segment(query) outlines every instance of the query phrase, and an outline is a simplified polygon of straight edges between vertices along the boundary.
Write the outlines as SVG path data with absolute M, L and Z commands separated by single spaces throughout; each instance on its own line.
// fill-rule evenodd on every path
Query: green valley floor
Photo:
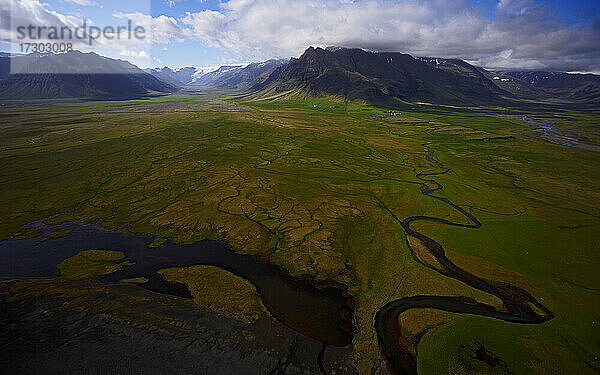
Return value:
M 327 348 L 323 369 L 316 363 L 320 345 L 283 327 L 248 280 L 213 266 L 170 267 L 159 272 L 164 279 L 186 285 L 193 298 L 179 298 L 135 287 L 148 279 L 107 283 L 99 277 L 132 265 L 123 253 L 93 248 L 54 263 L 58 277 L 46 277 L 41 280 L 8 280 L 0 283 L 0 301 L 13 312 L 0 314 L 10 334 L 55 335 L 62 329 L 54 323 L 47 331 L 39 320 L 43 310 L 53 311 L 63 324 L 122 327 L 121 334 L 152 346 L 154 355 L 160 355 L 161 336 L 176 353 L 186 348 L 177 340 L 178 334 L 231 337 L 217 349 L 251 353 L 253 373 L 264 373 L 269 368 L 298 373 L 389 373 L 374 326 L 376 312 L 389 301 L 417 295 L 466 297 L 503 311 L 501 299 L 439 272 L 440 266 L 422 241 L 406 234 L 400 222 L 411 215 L 432 217 L 468 225 L 468 219 L 450 205 L 422 194 L 427 188 L 444 187 L 434 194 L 449 200 L 481 222 L 481 228 L 465 228 L 428 221 L 414 222 L 412 227 L 442 245 L 448 258 L 459 268 L 486 280 L 518 286 L 552 312 L 553 318 L 540 324 L 518 324 L 488 317 L 423 308 L 411 309 L 398 316 L 403 338 L 414 341 L 419 374 L 597 374 L 600 370 L 600 153 L 548 142 L 529 123 L 460 108 L 405 104 L 391 110 L 329 97 L 252 101 L 207 94 L 203 95 L 174 95 L 140 100 L 3 106 L 0 111 L 0 238 L 6 243 L 40 236 L 40 231 L 25 224 L 47 217 L 46 225 L 73 222 L 100 223 L 106 230 L 148 234 L 157 237 L 147 251 L 169 239 L 178 244 L 191 244 L 207 238 L 226 242 L 239 254 L 250 254 L 314 283 L 342 285 L 354 302 L 352 343 L 345 348 Z M 525 105 L 514 111 L 554 124 L 595 144 L 600 140 L 600 114 L 598 110 Z M 96 352 L 93 360 L 111 371 L 129 371 L 137 357 L 107 367 Z M 227 355 L 217 355 L 220 364 L 211 368 L 189 365 L 185 371 L 227 371 Z M 206 322 L 210 314 L 229 323 L 192 324 L 194 311 Z M 69 230 L 60 229 L 38 240 L 51 241 L 73 235 Z M 450 170 L 424 183 L 417 174 L 443 172 L 442 166 Z M 18 342 L 2 341 L 0 348 L 13 353 Z M 39 341 L 35 350 L 46 353 L 49 349 Z M 234 370 L 243 368 L 244 362 L 231 361 Z M 150 360 L 149 373 L 161 366 Z M 72 325 L 64 331 L 78 336 Z M 114 348 L 127 348 L 127 339 Z M 431 160 L 427 160 L 428 149 L 435 151 Z M 38 360 L 47 364 L 49 355 Z M 196 345 L 197 352 L 208 346 Z

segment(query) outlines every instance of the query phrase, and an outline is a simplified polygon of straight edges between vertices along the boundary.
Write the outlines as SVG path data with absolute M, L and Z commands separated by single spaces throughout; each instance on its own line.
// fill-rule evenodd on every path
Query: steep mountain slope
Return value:
M 482 77 L 482 72 L 477 68 L 460 59 L 450 59 L 435 57 L 415 57 L 416 60 L 423 62 L 429 65 L 442 70 L 458 74 L 468 78 L 476 78 L 478 79 Z
M 10 61 L 10 54 L 6 53 L 0 53 L 0 80 L 7 78 L 10 73 L 11 64 Z
M 530 84 L 534 87 L 540 89 L 549 94 L 571 100 L 592 103 L 600 103 L 600 75 L 588 74 L 573 74 L 558 72 L 528 71 L 511 71 L 502 73 Z
M 199 70 L 199 68 L 191 67 L 184 67 L 180 69 L 172 69 L 168 67 L 161 68 L 153 68 L 145 69 L 144 71 L 152 75 L 158 79 L 169 84 L 176 86 L 182 86 L 192 82 L 192 81 Z
M 270 60 L 258 63 L 252 63 L 247 65 L 223 66 L 216 70 L 202 75 L 193 80 L 189 85 L 197 87 L 207 87 L 219 89 L 242 89 L 247 88 L 254 84 L 262 82 L 275 69 L 285 64 L 288 60 Z
M 492 82 L 501 89 L 509 92 L 515 96 L 515 97 L 527 99 L 535 99 L 535 100 L 551 98 L 552 95 L 539 88 L 536 87 L 527 82 L 520 79 L 503 73 L 488 71 L 482 68 L 477 68 L 481 73 Z
M 484 77 L 500 89 L 508 92 L 516 97 L 523 98 L 544 98 L 548 96 L 545 92 L 530 85 L 516 78 L 506 76 L 500 73 L 489 72 L 483 68 L 473 66 L 462 60 L 456 59 L 450 59 L 435 57 L 417 57 L 417 59 L 439 69 L 459 74 L 471 78 L 480 78 Z M 486 85 L 490 85 L 486 81 Z
M 12 66 L 11 74 L 0 78 L 0 99 L 37 99 L 74 97 L 83 98 L 108 97 L 124 97 L 137 96 L 155 92 L 169 92 L 175 90 L 173 86 L 163 82 L 126 61 L 107 58 L 93 53 L 85 53 L 75 51 L 63 54 L 35 54 L 11 56 L 0 56 L 0 66 Z
M 497 87 L 473 67 L 462 61 L 460 69 L 442 69 L 427 62 L 416 59 L 409 55 L 400 53 L 370 52 L 359 49 L 351 49 L 332 47 L 325 49 L 309 47 L 299 59 L 292 60 L 289 64 L 279 67 L 266 79 L 261 83 L 254 85 L 253 89 L 258 90 L 264 96 L 291 91 L 301 92 L 311 95 L 329 94 L 343 96 L 350 99 L 362 99 L 372 102 L 379 103 L 397 100 L 467 105 L 485 103 L 493 103 L 502 101 L 502 95 L 510 95 Z
M 215 87 L 222 78 L 235 74 L 238 71 L 244 67 L 244 65 L 224 65 L 210 72 L 198 75 L 190 82 L 190 85 L 197 86 L 211 87 Z

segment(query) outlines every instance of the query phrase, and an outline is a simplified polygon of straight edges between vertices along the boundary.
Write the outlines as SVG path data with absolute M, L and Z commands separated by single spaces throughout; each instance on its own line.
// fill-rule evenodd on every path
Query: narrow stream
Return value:
M 497 310 L 492 306 L 477 302 L 469 297 L 423 296 L 411 296 L 389 302 L 378 311 L 375 318 L 375 327 L 383 354 L 391 368 L 398 374 L 417 374 L 417 346 L 421 336 L 419 335 L 413 338 L 403 338 L 399 323 L 399 315 L 410 309 L 419 308 L 432 308 L 457 313 L 465 313 L 489 317 L 511 322 L 533 324 L 545 322 L 553 317 L 552 313 L 525 290 L 509 284 L 486 280 L 461 269 L 446 257 L 444 249 L 439 243 L 427 236 L 412 229 L 411 224 L 420 221 L 434 222 L 446 225 L 475 229 L 480 228 L 481 224 L 472 214 L 445 198 L 433 195 L 444 188 L 441 184 L 428 177 L 445 174 L 451 171 L 433 158 L 434 150 L 427 144 L 426 160 L 442 171 L 418 174 L 417 178 L 424 183 L 423 195 L 441 201 L 460 213 L 468 220 L 468 224 L 452 222 L 444 219 L 426 216 L 413 216 L 400 220 L 394 215 L 401 225 L 407 236 L 411 236 L 421 241 L 442 267 L 438 268 L 422 262 L 421 263 L 445 276 L 461 281 L 474 288 L 498 297 L 503 303 L 503 310 Z
M 57 264 L 83 250 L 94 249 L 122 251 L 133 265 L 101 278 L 108 282 L 145 276 L 149 281 L 137 285 L 154 291 L 190 298 L 191 294 L 184 284 L 166 282 L 157 272 L 161 269 L 197 265 L 213 265 L 229 271 L 251 282 L 272 315 L 288 327 L 324 344 L 320 359 L 327 345 L 346 346 L 352 342 L 354 302 L 344 286 L 334 282 L 319 282 L 306 277 L 294 277 L 281 267 L 274 266 L 255 256 L 237 254 L 227 245 L 219 241 L 205 240 L 193 244 L 179 245 L 169 241 L 156 248 L 148 248 L 154 236 L 123 231 L 107 231 L 99 224 L 66 223 L 58 226 L 45 226 L 42 219 L 29 225 L 31 229 L 42 230 L 42 235 L 32 239 L 0 241 L 0 280 L 58 277 Z M 394 372 L 402 374 L 417 374 L 417 346 L 421 336 L 403 339 L 398 316 L 409 309 L 430 308 L 452 312 L 479 315 L 516 323 L 540 324 L 552 318 L 553 314 L 525 290 L 512 285 L 483 279 L 461 269 L 446 257 L 443 247 L 437 242 L 412 228 L 411 224 L 421 221 L 435 222 L 446 225 L 474 229 L 481 227 L 481 223 L 471 214 L 448 199 L 434 195 L 444 187 L 430 177 L 447 174 L 450 170 L 434 159 L 434 150 L 427 144 L 426 160 L 437 168 L 439 172 L 421 173 L 416 176 L 420 182 L 389 179 L 381 179 L 420 185 L 423 195 L 444 203 L 465 217 L 467 223 L 457 223 L 444 219 L 426 216 L 412 216 L 401 220 L 388 210 L 401 226 L 407 235 L 420 240 L 441 266 L 421 263 L 445 276 L 458 280 L 474 288 L 498 297 L 504 303 L 501 310 L 466 297 L 432 296 L 415 295 L 388 302 L 375 315 L 375 328 L 383 355 Z M 251 167 L 270 173 L 310 178 L 341 179 L 333 176 L 297 175 L 264 168 L 283 155 L 279 155 L 264 165 Z M 64 237 L 40 241 L 51 232 L 60 228 L 74 229 L 72 233 Z M 357 182 L 372 182 L 380 179 L 371 179 Z
M 538 133 L 541 137 L 547 141 L 555 144 L 577 148 L 595 152 L 600 152 L 600 146 L 588 143 L 586 143 L 586 140 L 574 135 L 566 135 L 567 132 L 559 126 L 543 120 L 537 119 L 527 115 L 517 114 L 513 114 L 505 112 L 491 110 L 474 107 L 468 107 L 469 110 L 494 116 L 507 118 L 513 120 L 518 120 L 526 123 L 534 127 L 534 131 Z
M 261 165 L 252 165 L 252 167 L 267 173 L 313 179 L 326 179 L 369 183 L 377 181 L 392 181 L 420 185 L 424 196 L 440 201 L 458 212 L 467 219 L 467 223 L 456 223 L 445 219 L 426 216 L 415 216 L 399 219 L 391 210 L 386 208 L 389 214 L 401 225 L 407 236 L 411 236 L 421 241 L 442 267 L 438 268 L 422 262 L 426 266 L 445 276 L 458 280 L 474 288 L 498 297 L 503 303 L 503 309 L 497 310 L 492 306 L 478 302 L 468 297 L 429 296 L 417 295 L 392 301 L 380 308 L 375 317 L 375 328 L 383 355 L 392 371 L 399 374 L 417 374 L 417 347 L 421 334 L 409 339 L 402 336 L 398 317 L 405 311 L 416 308 L 431 308 L 456 313 L 464 313 L 489 317 L 515 323 L 532 324 L 542 323 L 554 317 L 553 313 L 544 306 L 526 291 L 513 285 L 483 279 L 460 268 L 447 258 L 443 247 L 437 242 L 412 228 L 410 224 L 421 221 L 435 222 L 445 225 L 473 229 L 479 229 L 481 225 L 477 218 L 448 199 L 434 195 L 444 187 L 430 177 L 447 174 L 450 170 L 434 159 L 434 151 L 429 144 L 424 144 L 427 148 L 425 159 L 441 171 L 420 174 L 416 176 L 419 182 L 385 178 L 364 179 L 346 179 L 334 176 L 298 174 L 268 169 L 274 161 L 285 155 L 289 155 L 290 150 L 278 155 Z

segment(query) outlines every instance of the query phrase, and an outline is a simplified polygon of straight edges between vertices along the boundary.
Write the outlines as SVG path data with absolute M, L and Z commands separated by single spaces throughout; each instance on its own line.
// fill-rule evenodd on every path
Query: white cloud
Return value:
M 338 45 L 376 50 L 407 52 L 416 55 L 453 57 L 516 68 L 521 64 L 523 68 L 575 69 L 596 70 L 600 69 L 600 23 L 568 25 L 555 18 L 549 6 L 532 6 L 528 0 L 503 0 L 497 4 L 505 11 L 490 21 L 466 1 L 447 2 L 439 0 L 394 2 L 369 0 L 352 3 L 336 0 L 310 1 L 280 0 L 231 0 L 222 4 L 222 14 L 228 17 L 219 33 L 213 31 L 212 36 L 218 38 L 217 43 L 235 53 L 245 53 L 253 57 L 285 57 L 299 54 L 309 45 L 321 46 Z M 512 50 L 509 56 L 502 56 L 502 51 Z
M 466 0 L 449 2 L 442 0 L 406 0 L 402 1 L 370 0 L 353 1 L 345 0 L 231 0 L 220 3 L 219 9 L 188 13 L 177 19 L 163 15 L 155 17 L 138 12 L 127 14 L 115 12 L 115 18 L 128 19 L 148 30 L 148 42 L 163 44 L 188 40 L 202 41 L 206 45 L 220 48 L 231 58 L 243 61 L 280 57 L 299 56 L 309 45 L 318 46 L 337 45 L 383 51 L 398 51 L 420 56 L 435 56 L 461 58 L 487 67 L 600 71 L 600 20 L 578 24 L 567 24 L 556 18 L 548 6 L 534 4 L 529 0 L 498 0 L 496 8 L 496 16 L 491 20 L 486 18 Z M 68 17 L 48 10 L 37 0 L 0 0 L 18 3 L 23 17 L 35 18 L 39 14 L 49 18 L 53 17 L 59 22 L 75 22 Z M 122 41 L 121 49 L 134 49 L 132 42 Z
M 17 40 L 17 27 L 30 25 L 51 26 L 59 27 L 63 26 L 76 27 L 84 21 L 76 17 L 59 13 L 52 10 L 46 5 L 37 0 L 0 0 L 0 35 L 1 40 Z
M 155 17 L 138 12 L 125 14 L 120 12 L 115 12 L 114 17 L 118 19 L 127 20 L 131 20 L 134 25 L 143 27 L 146 32 L 146 41 L 150 43 L 168 43 L 173 41 L 180 42 L 184 41 L 185 37 L 184 33 L 175 18 L 162 15 Z
M 243 59 L 298 56 L 310 45 L 317 46 L 336 45 L 386 51 L 397 51 L 427 56 L 457 57 L 493 67 L 566 69 L 573 63 L 572 69 L 600 69 L 600 33 L 598 25 L 566 25 L 553 17 L 547 6 L 533 6 L 529 0 L 500 0 L 497 5 L 500 14 L 493 20 L 488 20 L 465 0 L 450 2 L 438 0 L 392 2 L 377 0 L 366 0 L 355 2 L 344 0 L 301 1 L 291 0 L 231 0 L 222 4 L 220 11 L 189 13 L 180 20 L 189 38 L 202 40 L 212 46 L 217 46 Z M 512 51 L 507 57 L 501 53 Z
M 230 47 L 226 41 L 229 37 L 227 29 L 228 18 L 224 14 L 218 11 L 206 10 L 201 12 L 193 13 L 188 12 L 185 16 L 181 18 L 181 22 L 188 27 L 187 34 L 190 38 L 204 41 L 213 46 L 223 47 L 229 49 Z
M 83 6 L 98 5 L 94 2 L 89 0 L 62 0 L 64 1 L 73 3 L 79 5 Z
M 126 23 L 120 22 L 113 25 L 97 25 L 93 20 L 70 14 L 62 14 L 52 9 L 49 5 L 38 0 L 0 0 L 0 39 L 13 42 L 13 47 L 23 42 L 57 42 L 72 43 L 74 48 L 88 51 L 102 48 L 125 49 L 139 48 L 146 41 L 127 37 L 109 39 L 99 36 L 100 31 L 94 31 L 93 35 L 98 37 L 90 42 L 89 34 L 83 36 L 83 32 L 76 32 L 77 29 L 81 29 L 84 24 L 89 32 L 89 26 L 97 26 L 101 28 L 105 26 L 111 26 L 114 30 L 118 26 L 126 25 Z M 65 32 L 62 39 L 60 31 L 62 27 L 67 27 L 72 34 Z M 59 31 L 54 38 L 49 36 L 52 27 Z M 29 25 L 34 26 L 32 38 L 28 33 L 27 29 Z M 41 38 L 37 37 L 38 28 L 45 28 L 40 32 Z M 157 18 L 153 23 L 160 23 L 163 18 Z M 24 34 L 19 32 L 19 27 L 24 27 Z M 72 0 L 80 2 L 87 0 Z M 135 26 L 137 20 L 132 20 Z M 149 49 L 150 44 L 146 43 Z M 153 17 L 145 16 L 151 19 Z
M 499 0 L 496 8 L 501 11 L 520 11 L 528 7 L 534 6 L 532 0 Z
M 149 58 L 149 57 L 146 51 L 142 50 L 143 51 L 127 50 L 121 50 L 119 53 L 120 56 L 130 57 L 139 58 L 145 58 L 145 59 Z

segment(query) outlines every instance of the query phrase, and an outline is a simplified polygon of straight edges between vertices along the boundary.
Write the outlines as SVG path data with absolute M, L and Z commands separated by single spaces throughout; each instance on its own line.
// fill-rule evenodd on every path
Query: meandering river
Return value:
M 546 121 L 538 119 L 528 115 L 510 113 L 496 110 L 484 109 L 476 107 L 467 107 L 467 109 L 484 114 L 516 120 L 524 122 L 534 127 L 534 131 L 540 135 L 540 137 L 552 143 L 586 150 L 596 152 L 600 152 L 600 146 L 593 144 L 587 143 L 587 141 L 580 136 L 576 135 L 573 131 L 569 132 L 566 131 L 559 126 Z
M 123 231 L 106 231 L 100 224 L 67 223 L 56 226 L 45 225 L 43 219 L 28 225 L 31 229 L 40 230 L 42 235 L 31 239 L 0 241 L 0 280 L 58 277 L 57 264 L 83 250 L 96 249 L 124 251 L 125 259 L 135 264 L 100 278 L 108 282 L 117 282 L 123 279 L 146 277 L 149 281 L 137 285 L 154 291 L 190 298 L 191 294 L 184 284 L 166 282 L 156 271 L 171 267 L 183 267 L 201 264 L 220 267 L 250 281 L 273 316 L 292 329 L 327 345 L 346 346 L 352 342 L 354 302 L 343 285 L 332 282 L 324 283 L 305 277 L 294 277 L 282 268 L 270 264 L 259 257 L 235 253 L 229 246 L 219 241 L 205 240 L 192 244 L 180 245 L 169 241 L 156 248 L 148 248 L 154 236 Z M 451 171 L 434 159 L 434 149 L 427 143 L 426 160 L 439 170 L 435 172 L 421 173 L 416 176 L 419 182 L 388 179 L 393 181 L 420 185 L 424 196 L 442 202 L 462 215 L 467 222 L 460 223 L 429 216 L 411 216 L 401 220 L 388 210 L 408 235 L 423 243 L 428 252 L 437 260 L 438 266 L 422 263 L 445 276 L 458 280 L 474 288 L 498 297 L 504 303 L 501 310 L 466 297 L 432 296 L 415 295 L 388 302 L 375 315 L 375 328 L 382 352 L 390 368 L 398 374 L 417 374 L 417 347 L 419 339 L 403 339 L 398 317 L 406 310 L 421 308 L 431 308 L 457 313 L 465 313 L 499 319 L 510 322 L 531 324 L 542 323 L 554 317 L 550 311 L 526 291 L 513 285 L 487 280 L 461 269 L 448 259 L 441 244 L 414 229 L 412 223 L 425 221 L 477 230 L 482 225 L 472 214 L 446 198 L 434 195 L 444 187 L 432 177 L 445 174 Z M 340 179 L 335 177 L 294 175 L 265 168 L 280 156 L 289 155 L 288 151 L 263 165 L 252 167 L 266 172 L 310 178 Z M 73 229 L 72 233 L 64 237 L 40 241 L 51 232 L 62 228 Z
M 406 235 L 416 238 L 424 244 L 427 250 L 441 266 L 437 267 L 421 262 L 426 266 L 445 276 L 461 281 L 474 288 L 498 297 L 503 303 L 502 310 L 466 297 L 424 296 L 418 295 L 399 299 L 389 302 L 378 311 L 375 318 L 375 327 L 382 351 L 390 367 L 396 372 L 402 374 L 417 374 L 417 347 L 420 336 L 412 340 L 402 340 L 402 334 L 399 324 L 399 315 L 410 309 L 423 308 L 432 308 L 457 313 L 464 313 L 489 317 L 516 323 L 526 323 L 531 324 L 542 323 L 552 318 L 553 314 L 530 294 L 521 288 L 509 284 L 486 280 L 461 269 L 446 257 L 443 247 L 436 241 L 412 228 L 411 224 L 421 221 L 435 222 L 445 225 L 476 229 L 481 227 L 481 223 L 471 214 L 448 199 L 434 195 L 442 189 L 442 185 L 430 177 L 448 173 L 450 170 L 434 159 L 434 151 L 430 145 L 423 145 L 427 147 L 426 159 L 441 171 L 417 174 L 417 178 L 424 183 L 423 195 L 442 202 L 457 211 L 467 219 L 467 223 L 456 223 L 440 218 L 425 216 L 413 216 L 400 220 L 394 216 L 400 223 Z
M 420 185 L 424 196 L 442 202 L 465 217 L 467 223 L 456 223 L 445 219 L 427 216 L 412 216 L 402 219 L 398 218 L 391 209 L 386 209 L 399 223 L 407 236 L 413 237 L 422 242 L 427 250 L 442 265 L 438 268 L 422 262 L 424 266 L 431 268 L 443 275 L 460 281 L 474 288 L 498 297 L 503 303 L 502 309 L 498 310 L 494 307 L 466 297 L 432 296 L 416 295 L 392 301 L 381 307 L 375 317 L 375 327 L 382 352 L 391 370 L 399 374 L 417 374 L 417 346 L 420 339 L 419 335 L 411 339 L 403 339 L 398 317 L 405 311 L 418 308 L 431 308 L 456 313 L 464 313 L 489 317 L 515 323 L 532 324 L 542 323 L 552 318 L 554 314 L 526 291 L 513 285 L 483 279 L 460 268 L 447 258 L 441 244 L 412 228 L 411 224 L 421 221 L 435 222 L 444 225 L 474 229 L 480 228 L 481 224 L 475 216 L 446 198 L 434 195 L 444 187 L 431 177 L 447 174 L 450 170 L 434 159 L 434 151 L 430 144 L 424 144 L 426 150 L 425 159 L 440 171 L 416 174 L 418 182 L 395 179 L 372 179 L 368 180 L 350 179 L 321 175 L 305 175 L 278 171 L 267 168 L 276 160 L 285 155 L 289 155 L 290 151 L 276 156 L 262 165 L 252 165 L 253 168 L 269 173 L 316 179 L 327 179 L 367 183 L 383 180 Z

